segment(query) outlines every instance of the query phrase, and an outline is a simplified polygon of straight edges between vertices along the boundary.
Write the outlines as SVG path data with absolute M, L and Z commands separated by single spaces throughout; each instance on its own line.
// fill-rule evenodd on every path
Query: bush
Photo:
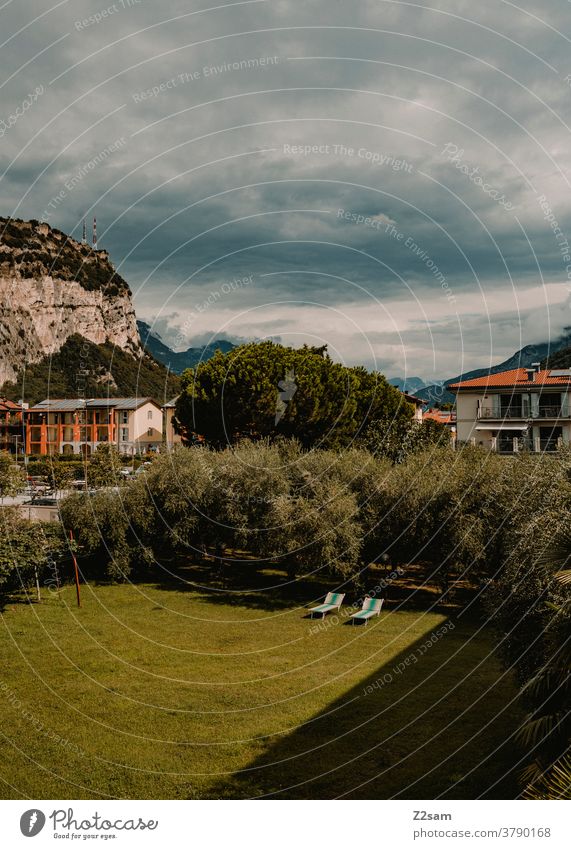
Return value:
M 112 494 L 103 492 L 91 497 L 83 493 L 73 495 L 66 499 L 61 508 L 62 523 L 67 532 L 72 531 L 81 554 L 99 560 L 103 567 L 99 577 L 108 577 L 114 580 L 123 580 L 130 574 L 132 553 L 127 541 L 127 533 L 128 523 L 120 501 Z
M 58 560 L 68 548 L 60 525 L 53 523 L 33 522 L 23 519 L 15 508 L 1 508 L 0 513 L 0 525 L 2 529 L 2 545 L 0 549 L 0 597 L 15 591 L 32 587 L 37 577 L 40 582 L 44 580 L 50 563 Z

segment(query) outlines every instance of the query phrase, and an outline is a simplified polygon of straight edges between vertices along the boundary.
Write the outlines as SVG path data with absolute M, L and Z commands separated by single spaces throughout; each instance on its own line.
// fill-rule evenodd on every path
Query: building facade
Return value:
M 131 455 L 152 450 L 158 450 L 163 441 L 162 408 L 151 398 L 98 398 L 89 400 L 77 399 L 48 399 L 24 411 L 27 454 L 91 454 L 100 444 L 113 444 L 121 454 Z
M 167 450 L 171 450 L 177 445 L 182 444 L 182 438 L 180 434 L 176 432 L 173 420 L 175 415 L 175 411 L 177 398 L 173 398 L 162 407 L 163 413 L 163 425 L 164 439 Z
M 426 403 L 426 401 L 406 392 L 402 392 L 403 395 L 406 401 L 413 406 L 414 410 L 413 419 L 418 422 L 422 422 L 423 418 L 423 407 Z
M 459 443 L 469 443 L 505 454 L 512 454 L 522 450 L 537 452 L 555 452 L 560 446 L 569 444 L 571 440 L 571 369 L 555 369 L 541 370 L 538 363 L 529 368 L 521 368 L 456 383 L 448 386 L 448 390 L 456 395 L 457 439 Z
M 15 454 L 20 454 L 24 452 L 25 442 L 25 436 L 23 416 L 24 406 L 3 397 L 0 401 L 0 450 Z

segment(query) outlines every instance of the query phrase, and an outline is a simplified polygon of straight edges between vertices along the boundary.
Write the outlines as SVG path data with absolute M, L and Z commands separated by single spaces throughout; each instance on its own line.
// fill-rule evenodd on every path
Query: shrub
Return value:
M 57 560 L 62 556 L 67 547 L 60 525 L 54 523 L 32 522 L 22 518 L 16 508 L 1 508 L 0 513 L 0 525 L 2 529 L 2 545 L 0 549 L 0 595 L 31 587 L 37 578 L 41 582 L 45 575 L 50 560 Z

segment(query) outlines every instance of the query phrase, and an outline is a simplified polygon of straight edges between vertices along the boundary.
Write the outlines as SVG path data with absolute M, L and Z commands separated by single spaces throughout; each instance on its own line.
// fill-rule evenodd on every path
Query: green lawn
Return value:
M 38 604 L 14 603 L 4 608 L 0 633 L 0 773 L 2 798 L 158 798 L 247 797 L 274 793 L 284 797 L 423 798 L 471 798 L 488 793 L 493 799 L 514 796 L 515 784 L 507 775 L 515 748 L 509 740 L 520 717 L 514 685 L 497 660 L 491 635 L 464 619 L 455 620 L 455 628 L 423 650 L 423 643 L 448 620 L 443 614 L 390 607 L 366 627 L 308 620 L 293 600 L 256 605 L 239 596 L 145 585 L 84 586 L 82 610 L 77 610 L 72 587 Z M 370 690 L 374 681 L 385 678 L 384 686 Z

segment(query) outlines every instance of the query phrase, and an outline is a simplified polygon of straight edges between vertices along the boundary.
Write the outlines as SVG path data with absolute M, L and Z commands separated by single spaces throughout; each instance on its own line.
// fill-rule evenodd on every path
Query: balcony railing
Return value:
M 518 452 L 518 448 L 514 446 L 513 440 L 505 441 L 497 441 L 496 448 L 497 452 L 503 454 L 508 453 L 510 454 Z
M 489 419 L 526 419 L 533 418 L 548 419 L 569 418 L 570 414 L 564 407 L 559 405 L 555 406 L 542 406 L 534 413 L 527 407 L 514 407 L 493 409 L 488 407 L 480 408 L 480 418 Z
M 553 418 L 568 417 L 569 415 L 568 411 L 564 407 L 558 406 L 539 406 L 538 417 L 541 418 Z
M 516 454 L 521 452 L 528 451 L 535 453 L 549 453 L 558 451 L 562 446 L 562 441 L 561 437 L 552 437 L 543 439 L 537 438 L 533 439 L 518 437 L 514 437 L 500 436 L 492 440 L 492 450 L 496 451 L 501 454 Z
M 511 419 L 526 419 L 530 417 L 530 413 L 528 408 L 516 407 L 512 407 L 506 408 L 480 408 L 480 418 Z
M 557 451 L 560 446 L 560 440 L 557 438 L 552 438 L 548 439 L 539 439 L 539 448 L 541 452 L 552 452 Z

